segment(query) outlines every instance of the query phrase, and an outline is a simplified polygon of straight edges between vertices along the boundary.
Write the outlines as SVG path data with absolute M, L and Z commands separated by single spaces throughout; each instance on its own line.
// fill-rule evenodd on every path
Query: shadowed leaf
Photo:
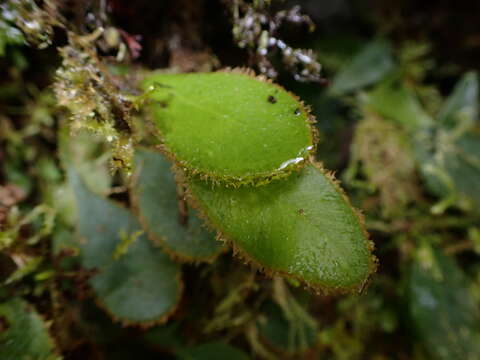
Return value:
M 13 298 L 6 302 L 0 304 L 0 358 L 3 360 L 25 360 L 29 359 L 42 360 L 59 360 L 61 358 L 55 354 L 55 345 L 49 334 L 45 323 L 38 313 L 23 300 L 19 298 Z
M 103 307 L 109 312 L 111 316 L 125 324 L 137 324 L 148 325 L 159 322 L 167 318 L 175 309 L 180 299 L 182 289 L 179 266 L 170 260 L 168 255 L 153 246 L 144 234 L 139 233 L 140 225 L 130 212 L 118 205 L 96 195 L 89 191 L 77 173 L 72 170 L 69 175 L 71 184 L 74 188 L 78 209 L 78 229 L 81 237 L 80 242 L 83 266 L 89 269 L 95 269 L 99 272 L 90 279 L 90 283 Z M 128 244 L 126 251 L 118 252 L 123 244 Z
M 448 360 L 472 360 L 477 359 L 480 352 L 480 316 L 478 308 L 467 287 L 467 280 L 462 272 L 450 258 L 437 251 L 425 246 L 419 250 L 417 260 L 413 263 L 410 274 L 408 291 L 411 319 L 421 341 L 430 353 L 433 359 Z
M 160 153 L 143 149 L 136 149 L 135 157 L 136 177 L 132 190 L 134 199 L 143 222 L 153 240 L 160 242 L 168 252 L 185 261 L 207 261 L 219 254 L 222 249 L 222 244 L 215 239 L 215 235 L 208 231 L 203 225 L 203 221 L 196 216 L 193 209 L 188 210 L 188 220 L 183 224 L 179 221 L 178 198 L 174 176 L 170 169 L 171 165 Z
M 344 66 L 339 72 L 334 79 L 330 90 L 332 94 L 338 95 L 357 90 L 361 88 L 375 83 L 380 80 L 394 68 L 394 64 L 391 46 L 386 41 L 378 40 L 369 44 L 359 53 L 353 57 L 352 61 Z

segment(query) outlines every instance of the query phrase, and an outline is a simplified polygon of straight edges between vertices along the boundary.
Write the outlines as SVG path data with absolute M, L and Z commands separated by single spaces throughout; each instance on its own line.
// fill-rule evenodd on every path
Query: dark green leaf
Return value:
M 0 304 L 0 359 L 5 360 L 58 360 L 61 358 L 56 354 L 55 345 L 49 334 L 45 323 L 38 313 L 23 300 L 19 298 L 13 298 L 6 302 Z
M 170 168 L 171 164 L 159 153 L 142 149 L 137 149 L 135 154 L 136 178 L 133 188 L 134 199 L 139 211 L 140 217 L 153 240 L 161 243 L 169 253 L 183 260 L 190 261 L 207 261 L 212 259 L 222 251 L 222 244 L 215 239 L 215 235 L 210 232 L 203 226 L 203 222 L 195 214 L 194 209 L 189 209 L 188 220 L 184 219 L 182 224 L 178 210 L 179 202 L 175 180 Z
M 140 227 L 137 221 L 127 210 L 116 204 L 94 194 L 88 190 L 82 180 L 73 169 L 70 173 L 70 180 L 76 195 L 78 210 L 78 227 L 81 238 L 80 243 L 82 254 L 82 264 L 87 268 L 99 271 L 90 281 L 99 301 L 114 318 L 126 324 L 140 324 L 148 325 L 164 320 L 174 311 L 182 293 L 182 286 L 179 266 L 170 260 L 168 255 L 153 246 L 144 234 L 139 233 Z
M 394 64 L 391 47 L 389 43 L 383 40 L 378 40 L 367 45 L 361 52 L 354 56 L 351 62 L 343 67 L 334 79 L 330 90 L 332 94 L 339 95 L 349 92 L 361 89 L 363 87 L 374 84 L 380 80 L 394 68 Z

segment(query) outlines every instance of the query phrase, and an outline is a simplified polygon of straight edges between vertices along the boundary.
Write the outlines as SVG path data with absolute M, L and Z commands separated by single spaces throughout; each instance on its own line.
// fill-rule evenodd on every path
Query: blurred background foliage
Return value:
M 171 0 L 156 1 L 90 0 L 49 1 L 9 0 L 0 4 L 0 359 L 228 359 L 480 359 L 480 124 L 478 119 L 480 38 L 477 16 L 480 2 L 361 1 Z M 362 295 L 318 296 L 280 278 L 271 279 L 244 265 L 202 230 L 186 232 L 176 223 L 169 224 L 174 240 L 148 241 L 156 230 L 149 219 L 179 213 L 175 198 L 141 207 L 129 196 L 134 144 L 152 145 L 135 96 L 137 79 L 148 69 L 162 68 L 174 72 L 208 71 L 230 66 L 248 66 L 275 79 L 311 106 L 320 132 L 318 158 L 341 179 L 354 205 L 363 210 L 381 266 Z M 152 197 L 175 193 L 173 181 L 166 179 L 171 189 L 153 187 L 145 174 Z M 190 242 L 186 247 L 176 242 L 177 236 Z M 195 236 L 201 237 L 208 248 L 198 246 Z M 118 234 L 119 223 L 129 230 Z

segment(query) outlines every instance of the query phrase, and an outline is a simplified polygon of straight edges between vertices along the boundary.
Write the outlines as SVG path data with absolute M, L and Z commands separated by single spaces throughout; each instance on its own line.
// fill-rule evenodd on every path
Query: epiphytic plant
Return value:
M 239 70 L 200 74 L 155 74 L 148 77 L 143 84 L 154 124 L 161 142 L 160 149 L 174 164 L 173 170 L 177 176 L 178 186 L 186 188 L 186 199 L 218 234 L 219 238 L 228 242 L 246 260 L 264 269 L 268 273 L 279 273 L 299 280 L 314 289 L 329 292 L 333 290 L 361 289 L 375 267 L 375 258 L 371 255 L 372 245 L 364 229 L 363 220 L 353 208 L 334 178 L 310 157 L 315 145 L 315 134 L 308 108 L 293 95 L 262 77 L 255 77 L 251 72 Z M 144 161 L 140 166 L 140 180 L 154 171 L 155 161 Z M 142 212 L 154 224 L 154 208 L 145 202 L 139 204 Z M 142 151 L 140 157 L 154 158 L 155 154 Z
M 79 226 L 83 267 L 99 271 L 90 281 L 100 305 L 122 323 L 148 326 L 166 319 L 176 308 L 182 292 L 179 263 L 212 262 L 228 245 L 246 262 L 270 275 L 280 275 L 322 293 L 361 291 L 375 268 L 377 259 L 371 254 L 373 246 L 364 228 L 362 216 L 353 207 L 333 176 L 312 158 L 317 136 L 309 110 L 298 98 L 262 77 L 256 77 L 248 70 L 210 73 L 184 74 L 151 74 L 143 80 L 144 93 L 140 98 L 150 123 L 147 146 L 136 146 L 129 197 L 140 222 L 126 210 L 90 192 L 77 171 L 71 170 L 69 176 L 77 197 Z M 116 274 L 128 277 L 129 281 L 119 281 Z M 126 298 L 132 299 L 138 306 L 132 306 Z M 153 241 L 154 246 L 147 241 L 147 237 Z

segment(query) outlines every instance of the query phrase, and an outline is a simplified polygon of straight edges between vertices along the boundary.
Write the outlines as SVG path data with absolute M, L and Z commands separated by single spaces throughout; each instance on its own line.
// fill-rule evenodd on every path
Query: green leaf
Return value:
M 273 177 L 287 174 L 290 170 L 298 168 L 313 150 L 315 139 L 311 118 L 303 104 L 295 97 L 279 86 L 273 84 L 260 77 L 256 78 L 249 73 L 227 72 L 184 74 L 160 74 L 150 76 L 144 83 L 147 97 L 150 101 L 154 121 L 168 154 L 175 159 L 179 165 L 190 173 L 199 173 L 204 177 L 216 180 L 238 183 L 260 183 Z
M 349 203 L 342 191 L 323 170 L 312 165 L 308 165 L 301 171 L 281 180 L 273 181 L 267 185 L 257 187 L 243 186 L 236 189 L 220 186 L 213 188 L 208 184 L 199 180 L 193 180 L 189 182 L 192 195 L 213 226 L 219 230 L 220 236 L 229 241 L 238 249 L 243 257 L 260 265 L 268 272 L 279 273 L 302 281 L 314 289 L 326 291 L 361 289 L 374 269 L 376 260 L 371 254 L 372 244 L 368 239 L 361 219 Z
M 394 64 L 391 47 L 389 43 L 383 40 L 378 40 L 369 44 L 356 55 L 353 57 L 352 61 L 343 67 L 334 79 L 330 90 L 332 94 L 339 95 L 360 89 L 366 86 L 374 84 L 380 80 L 394 68 Z
M 218 342 L 212 342 L 189 348 L 180 350 L 177 353 L 178 358 L 182 360 L 248 360 L 249 358 L 244 352 L 227 344 Z
M 215 235 L 210 232 L 204 227 L 203 222 L 195 214 L 194 209 L 189 209 L 188 222 L 181 224 L 180 217 L 176 184 L 174 176 L 170 169 L 171 165 L 160 153 L 143 149 L 136 149 L 134 161 L 136 169 L 135 181 L 132 188 L 133 198 L 139 212 L 141 221 L 149 232 L 151 239 L 161 244 L 167 252 L 184 261 L 209 261 L 214 259 L 223 248 L 221 243 L 215 239 Z
M 467 287 L 467 280 L 454 261 L 440 252 L 425 245 L 417 252 L 417 260 L 413 263 L 410 274 L 408 291 L 411 319 L 421 341 L 434 359 L 447 360 L 472 360 L 477 359 L 480 352 L 480 316 L 478 308 Z
M 478 97 L 479 93 L 478 74 L 475 72 L 470 72 L 465 74 L 455 87 L 454 91 L 449 97 L 441 109 L 438 115 L 438 120 L 441 125 L 450 128 L 458 127 L 460 125 L 467 126 L 471 125 L 478 119 Z M 466 122 L 466 125 L 461 124 L 462 122 Z
M 99 272 L 94 276 L 89 281 L 97 296 L 99 302 L 113 318 L 127 325 L 132 324 L 140 324 L 147 326 L 164 321 L 175 309 L 180 299 L 182 291 L 181 275 L 179 266 L 170 259 L 168 255 L 152 245 L 145 235 L 139 235 L 140 225 L 130 212 L 118 205 L 94 194 L 86 187 L 83 181 L 75 171 L 71 170 L 69 175 L 71 183 L 74 189 L 78 208 L 78 228 L 81 238 L 79 246 L 82 252 L 82 263 L 85 268 L 95 269 Z M 122 244 L 130 242 L 126 252 L 116 259 L 114 258 Z M 128 240 L 132 236 L 137 238 Z
M 389 80 L 381 83 L 373 90 L 367 94 L 366 103 L 367 108 L 386 118 L 390 119 L 405 127 L 409 131 L 413 132 L 429 126 L 434 122 L 422 107 L 417 97 L 408 89 L 403 85 L 395 81 Z
M 0 358 L 3 360 L 27 360 L 31 359 L 40 360 L 57 360 L 62 359 L 56 353 L 54 342 L 49 333 L 46 324 L 39 314 L 23 300 L 19 298 L 13 298 L 6 302 L 0 304 Z

